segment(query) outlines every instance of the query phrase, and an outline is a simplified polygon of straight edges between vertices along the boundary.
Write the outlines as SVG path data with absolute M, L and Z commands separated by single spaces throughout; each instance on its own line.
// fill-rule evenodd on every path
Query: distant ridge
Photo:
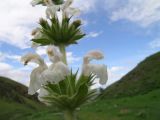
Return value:
M 3 99 L 9 101 L 20 103 L 24 103 L 26 98 L 27 99 L 28 99 L 38 102 L 37 97 L 37 95 L 32 96 L 28 95 L 28 88 L 25 86 L 19 83 L 8 78 L 2 77 L 0 77 L 0 99 Z
M 116 98 L 120 97 L 133 96 L 135 95 L 148 93 L 148 92 L 153 90 L 156 89 L 160 88 L 160 52 L 157 53 L 148 57 L 143 61 L 139 63 L 136 67 L 121 79 L 117 82 L 111 85 L 103 91 L 102 96 L 102 98 Z

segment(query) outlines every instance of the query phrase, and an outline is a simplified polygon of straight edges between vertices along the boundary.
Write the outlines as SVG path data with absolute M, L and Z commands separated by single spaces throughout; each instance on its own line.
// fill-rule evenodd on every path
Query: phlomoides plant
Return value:
M 100 50 L 93 50 L 87 53 L 83 58 L 83 63 L 81 73 L 77 70 L 76 74 L 70 69 L 67 64 L 66 53 L 66 47 L 72 44 L 78 44 L 78 41 L 86 35 L 81 31 L 81 24 L 82 26 L 81 20 L 77 20 L 72 17 L 80 13 L 79 9 L 71 7 L 73 0 L 65 0 L 67 1 L 59 0 L 34 0 L 31 2 L 32 6 L 43 5 L 46 9 L 46 19 L 40 17 L 39 24 L 40 24 L 37 28 L 32 31 L 32 47 L 36 48 L 40 46 L 47 46 L 46 55 L 47 53 L 49 60 L 53 63 L 49 66 L 47 65 L 42 57 L 36 53 L 29 53 L 23 56 L 22 56 L 21 60 L 26 66 L 29 62 L 33 62 L 39 65 L 31 73 L 30 78 L 30 82 L 28 92 L 28 94 L 32 95 L 38 92 L 38 99 L 43 103 L 49 106 L 53 106 L 59 109 L 64 115 L 65 120 L 77 120 L 76 114 L 76 110 L 80 108 L 81 105 L 89 103 L 97 99 L 98 95 L 99 95 L 98 88 L 93 87 L 95 83 L 95 79 L 99 79 L 99 83 L 102 85 L 106 84 L 108 78 L 107 73 L 107 69 L 106 65 L 91 64 L 90 61 L 94 59 L 97 60 L 103 59 L 104 57 Z M 57 14 L 57 11 L 61 13 L 59 17 Z

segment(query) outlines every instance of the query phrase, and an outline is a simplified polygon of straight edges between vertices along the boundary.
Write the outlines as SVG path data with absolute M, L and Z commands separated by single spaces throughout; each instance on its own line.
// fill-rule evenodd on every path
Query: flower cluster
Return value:
M 56 16 L 57 18 L 57 16 L 56 12 L 58 11 L 62 11 L 63 15 L 63 16 L 68 17 L 76 15 L 80 13 L 80 10 L 76 8 L 71 7 L 71 5 L 73 2 L 73 0 L 65 0 L 67 1 L 59 0 L 34 0 L 31 2 L 32 6 L 33 6 L 41 4 L 47 7 L 46 12 L 46 17 L 48 18 L 52 18 Z
M 93 50 L 89 52 L 84 55 L 83 60 L 82 69 L 80 74 L 77 73 L 73 74 L 71 69 L 67 66 L 66 51 L 66 47 L 72 44 L 77 44 L 78 41 L 86 35 L 81 32 L 80 26 L 81 28 L 81 20 L 75 20 L 75 19 L 71 21 L 72 16 L 79 14 L 80 10 L 71 6 L 74 0 L 34 0 L 30 3 L 34 6 L 39 5 L 43 5 L 46 9 L 46 15 L 47 19 L 40 18 L 39 22 L 40 26 L 33 30 L 31 34 L 33 35 L 32 42 L 32 48 L 36 48 L 40 46 L 47 46 L 46 53 L 49 59 L 53 63 L 49 66 L 47 65 L 42 57 L 36 53 L 29 53 L 23 56 L 22 56 L 21 60 L 25 66 L 30 62 L 33 62 L 39 65 L 37 68 L 33 69 L 30 76 L 30 82 L 28 92 L 31 96 L 37 92 L 39 93 L 38 98 L 40 101 L 48 105 L 53 105 L 63 111 L 66 120 L 74 120 L 75 115 L 74 114 L 75 110 L 83 104 L 85 104 L 93 100 L 97 97 L 97 88 L 93 90 L 94 81 L 97 77 L 99 79 L 99 83 L 102 85 L 106 84 L 108 78 L 107 69 L 107 65 L 91 64 L 90 62 L 95 59 L 95 60 L 99 60 L 104 58 L 103 53 L 97 50 Z M 61 12 L 62 17 L 58 17 L 57 12 Z
M 57 48 L 54 46 L 49 46 L 47 49 L 47 53 L 52 63 L 48 68 L 47 64 L 44 61 L 38 54 L 34 53 L 29 53 L 23 56 L 22 56 L 21 60 L 26 66 L 29 62 L 33 62 L 38 64 L 39 66 L 33 70 L 30 76 L 30 82 L 28 92 L 28 94 L 32 95 L 36 93 L 39 89 L 41 89 L 43 85 L 45 85 L 49 82 L 55 84 L 56 84 L 60 81 L 64 79 L 64 77 L 68 75 L 70 72 L 70 71 L 66 64 L 64 64 L 61 60 L 61 55 L 62 54 L 58 53 L 58 48 Z
M 71 71 L 65 63 L 63 63 L 62 59 L 62 55 L 58 47 L 51 45 L 47 48 L 46 52 L 49 58 L 52 63 L 49 67 L 47 65 L 41 57 L 36 53 L 29 53 L 23 56 L 22 55 L 21 61 L 22 61 L 24 65 L 26 65 L 30 62 L 33 62 L 39 65 L 38 67 L 33 70 L 30 76 L 30 82 L 28 92 L 28 94 L 32 95 L 36 93 L 39 89 L 40 90 L 39 94 L 40 96 L 40 100 L 42 101 L 41 97 L 45 97 L 42 95 L 46 95 L 47 92 L 45 91 L 43 87 L 47 84 L 49 83 L 53 84 L 57 84 L 61 81 L 65 79 L 66 76 L 70 74 Z M 106 65 L 90 64 L 90 61 L 94 59 L 100 60 L 98 59 L 103 59 L 103 54 L 99 51 L 90 51 L 84 56 L 83 61 L 82 70 L 81 75 L 88 76 L 89 76 L 92 74 L 96 75 L 97 78 L 99 78 L 99 83 L 103 85 L 106 84 L 108 77 L 107 73 L 107 69 Z M 43 92 L 45 93 L 42 93 Z

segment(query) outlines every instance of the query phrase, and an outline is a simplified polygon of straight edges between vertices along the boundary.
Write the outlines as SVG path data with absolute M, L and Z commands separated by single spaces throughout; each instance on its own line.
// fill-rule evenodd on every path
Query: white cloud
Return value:
M 29 46 L 29 43 L 31 38 L 30 34 L 32 27 L 36 25 L 39 18 L 43 16 L 44 18 L 45 16 L 45 7 L 39 6 L 33 7 L 30 5 L 30 1 L 32 0 L 6 0 L 0 3 L 0 13 L 1 17 L 0 22 L 0 41 L 5 42 L 9 44 L 13 45 L 20 48 L 25 48 Z M 93 10 L 95 3 L 96 0 L 86 0 L 88 1 L 75 0 L 74 5 L 80 7 L 82 11 L 86 11 L 87 12 Z
M 28 85 L 29 81 L 28 77 L 29 79 L 29 72 L 27 71 L 22 70 L 24 71 L 20 70 L 22 69 L 17 69 L 10 65 L 4 62 L 0 62 L 0 67 L 1 65 L 0 70 L 0 76 L 5 76 L 3 77 L 11 78 L 13 80 L 17 81 L 26 85 Z
M 102 31 L 98 32 L 91 32 L 86 36 L 88 37 L 92 37 L 93 38 L 97 37 L 103 33 Z
M 79 57 L 75 57 L 72 52 L 67 52 L 67 60 L 69 64 L 72 64 L 79 61 L 81 58 Z
M 154 40 L 149 43 L 149 46 L 154 49 L 155 48 L 160 48 L 160 39 L 158 38 Z
M 6 61 L 4 60 L 8 59 L 16 61 L 20 61 L 21 56 L 19 55 L 12 54 L 4 53 L 0 52 L 0 61 Z
M 122 0 L 120 3 L 119 0 L 106 0 L 106 4 L 105 8 L 110 16 L 111 21 L 126 20 L 136 23 L 143 27 L 147 27 L 157 22 L 160 22 L 160 1 L 158 0 Z
M 44 46 L 38 46 L 40 47 L 36 48 L 36 52 L 40 55 L 46 55 L 46 48 L 48 47 Z
M 110 72 L 116 72 L 122 70 L 126 69 L 124 68 L 126 67 L 118 66 L 114 66 L 110 68 Z
M 20 63 L 20 56 L 18 55 L 13 55 L 15 54 L 12 55 L 4 53 L 1 53 L 0 51 L 0 76 L 3 76 L 14 80 L 26 85 L 28 85 L 29 81 L 29 73 L 30 69 L 26 69 L 18 68 L 13 65 L 12 66 L 10 62 L 10 64 L 6 62 L 7 59 L 13 61 Z
M 0 41 L 6 42 L 6 43 L 22 48 L 26 48 L 28 45 L 29 40 L 30 42 L 30 30 L 31 32 L 30 26 L 34 24 L 36 25 L 36 23 L 38 20 L 40 16 L 44 16 L 44 9 L 41 7 L 36 7 L 34 8 L 30 5 L 29 0 L 28 1 L 26 0 L 6 0 L 0 3 L 0 13 L 1 17 L 0 22 Z
M 124 76 L 129 70 L 130 69 L 122 66 L 113 66 L 109 68 L 108 69 L 108 73 L 109 79 L 107 83 L 107 86 L 117 81 L 117 80 L 121 80 L 119 79 Z
M 88 12 L 94 11 L 95 9 L 97 0 L 75 0 L 73 4 L 73 6 L 80 8 L 81 11 L 85 13 Z

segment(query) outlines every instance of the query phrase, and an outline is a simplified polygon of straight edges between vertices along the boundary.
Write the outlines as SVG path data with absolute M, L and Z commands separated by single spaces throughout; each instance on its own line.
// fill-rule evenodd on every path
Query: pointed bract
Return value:
M 33 7 L 39 4 L 42 4 L 43 2 L 43 0 L 32 0 L 31 3 L 31 4 Z

